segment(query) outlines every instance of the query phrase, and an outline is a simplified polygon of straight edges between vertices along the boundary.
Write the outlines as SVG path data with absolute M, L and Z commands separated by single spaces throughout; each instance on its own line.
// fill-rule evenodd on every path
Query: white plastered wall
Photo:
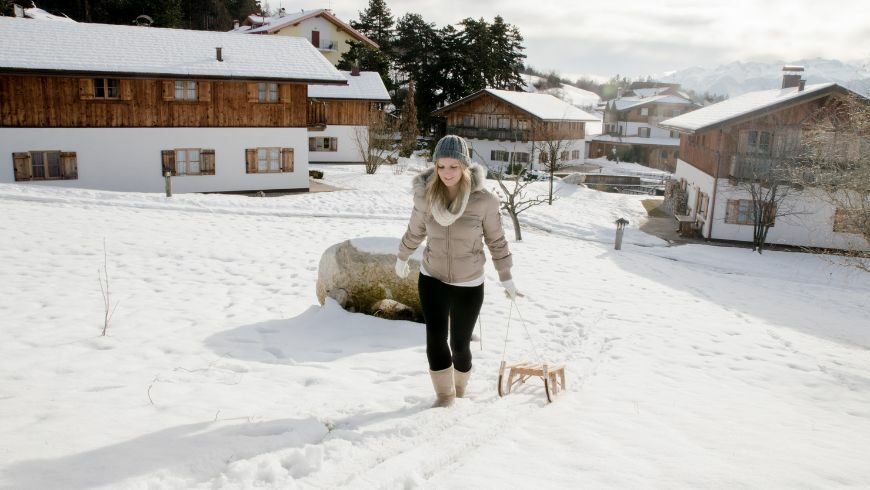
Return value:
M 146 192 L 164 192 L 161 151 L 180 148 L 215 149 L 215 175 L 176 176 L 172 178 L 172 188 L 175 193 L 293 189 L 308 189 L 308 151 L 307 130 L 303 128 L 6 128 L 0 128 L 0 183 L 15 183 L 12 153 L 39 150 L 51 151 L 55 150 L 76 152 L 79 179 L 20 182 L 27 185 L 46 185 L 121 191 Z M 245 148 L 278 147 L 294 149 L 294 172 L 246 174 Z
M 363 158 L 361 154 L 357 143 L 358 131 L 363 133 L 360 136 L 364 139 L 367 132 L 367 128 L 363 126 L 349 126 L 329 125 L 322 131 L 308 131 L 308 137 L 320 138 L 333 137 L 337 139 L 337 151 L 315 151 L 309 152 L 309 161 L 312 163 L 364 163 Z
M 485 165 L 491 168 L 498 168 L 507 164 L 509 162 L 497 161 L 491 160 L 491 151 L 498 150 L 512 152 L 525 152 L 530 154 L 530 162 L 533 163 L 533 169 L 541 169 L 538 157 L 539 147 L 532 142 L 521 142 L 468 139 L 467 140 L 472 147 L 473 158 L 475 162 Z M 560 164 L 568 165 L 583 164 L 585 157 L 585 140 L 572 140 L 563 142 L 563 147 L 572 155 L 575 150 L 579 152 L 579 157 L 561 161 Z

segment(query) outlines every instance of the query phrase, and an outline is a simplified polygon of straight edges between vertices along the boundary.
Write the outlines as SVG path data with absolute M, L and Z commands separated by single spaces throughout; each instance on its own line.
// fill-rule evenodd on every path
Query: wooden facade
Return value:
M 93 77 L 55 76 L 36 76 L 0 74 L 0 127 L 36 128 L 157 127 L 307 127 L 307 85 L 303 83 L 279 83 L 278 98 L 276 102 L 259 102 L 257 98 L 257 81 L 197 80 L 197 100 L 174 100 L 174 81 L 157 79 L 119 79 L 117 99 L 98 99 L 93 96 Z
M 770 147 L 770 158 L 781 157 L 787 146 L 798 144 L 802 126 L 829 98 L 825 97 L 806 102 L 792 107 L 774 111 L 718 128 L 705 131 L 690 135 L 681 135 L 679 158 L 711 176 L 718 177 L 734 177 L 739 175 L 742 157 L 746 154 L 745 135 L 747 131 L 763 131 L 771 134 Z
M 564 139 L 585 139 L 585 121 L 545 121 L 488 93 L 483 94 L 445 112 L 447 132 L 469 138 L 520 141 L 535 141 L 541 139 L 543 133 L 560 135 Z

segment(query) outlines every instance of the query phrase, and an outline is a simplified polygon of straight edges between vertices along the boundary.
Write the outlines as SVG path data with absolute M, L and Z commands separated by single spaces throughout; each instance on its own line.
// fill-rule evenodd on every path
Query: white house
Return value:
M 781 88 L 752 92 L 661 122 L 661 127 L 681 132 L 680 154 L 675 173 L 685 193 L 687 207 L 676 219 L 694 224 L 699 233 L 707 239 L 752 242 L 753 222 L 751 211 L 752 196 L 741 183 L 746 178 L 747 166 L 761 159 L 783 158 L 786 142 L 799 142 L 805 120 L 832 98 L 841 97 L 849 93 L 847 89 L 832 83 L 806 85 L 800 76 L 801 68 L 788 67 Z M 849 211 L 836 208 L 820 196 L 817 190 L 809 187 L 802 190 L 789 189 L 789 195 L 782 205 L 789 209 L 776 218 L 767 236 L 767 243 L 837 249 L 870 250 L 870 244 L 859 234 L 845 226 L 840 216 Z
M 585 123 L 598 121 L 598 119 L 578 108 L 551 95 L 493 89 L 484 89 L 437 110 L 432 114 L 446 118 L 446 133 L 462 136 L 469 142 L 475 160 L 492 168 L 499 168 L 509 163 L 528 165 L 535 169 L 540 168 L 541 160 L 547 158 L 547 151 L 542 151 L 546 141 L 557 142 L 559 164 L 570 165 L 583 163 L 585 156 Z
M 0 17 L 0 149 L 0 182 L 66 186 L 123 191 L 160 192 L 164 187 L 164 173 L 171 173 L 174 192 L 200 192 L 270 190 L 304 190 L 308 188 L 307 87 L 309 83 L 347 85 L 347 80 L 306 39 L 281 36 L 243 36 L 229 33 L 81 23 L 47 22 Z
M 367 141 L 370 111 L 380 111 L 383 105 L 391 100 L 383 81 L 378 72 L 341 71 L 349 83 L 345 86 L 331 85 L 308 85 L 308 95 L 310 107 L 308 145 L 310 163 L 364 163 L 364 157 L 359 143 Z

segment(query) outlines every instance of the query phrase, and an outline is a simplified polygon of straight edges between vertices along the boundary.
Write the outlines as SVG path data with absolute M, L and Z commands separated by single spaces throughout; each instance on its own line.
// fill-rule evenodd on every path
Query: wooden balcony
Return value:
M 447 134 L 454 134 L 465 138 L 485 140 L 514 141 L 530 141 L 531 135 L 531 131 L 527 130 L 505 129 L 477 128 L 475 127 L 447 126 Z
M 327 114 L 327 107 L 325 102 L 321 101 L 309 101 L 307 112 L 307 125 L 309 130 L 324 130 L 326 127 L 328 119 Z

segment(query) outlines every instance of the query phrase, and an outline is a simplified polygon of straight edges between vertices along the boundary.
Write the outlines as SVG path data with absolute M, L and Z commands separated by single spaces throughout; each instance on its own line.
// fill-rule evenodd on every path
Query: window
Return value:
M 513 161 L 516 163 L 529 163 L 530 158 L 530 154 L 526 152 L 517 152 L 513 153 Z
M 267 173 L 290 172 L 294 172 L 294 150 L 290 148 L 266 147 L 246 149 L 246 173 Z
M 274 82 L 258 82 L 258 102 L 278 102 L 278 84 Z
M 510 129 L 510 119 L 508 118 L 498 118 L 497 123 L 498 125 L 498 129 Z
M 475 127 L 476 125 L 476 120 L 475 116 L 471 115 L 464 115 L 463 117 L 462 126 L 467 127 Z
M 77 179 L 77 161 L 75 152 L 35 150 L 26 152 L 13 153 L 13 168 L 15 181 L 45 180 Z
M 510 159 L 510 152 L 505 151 L 501 150 L 491 150 L 491 154 L 490 161 L 497 161 L 508 162 Z
M 706 218 L 709 205 L 709 197 L 706 193 L 700 192 L 698 194 L 696 206 L 697 214 L 702 217 Z
M 545 164 L 548 163 L 549 159 L 547 153 L 543 151 L 542 150 L 539 154 L 539 158 L 540 162 Z
M 177 148 L 179 149 L 164 150 L 161 152 L 162 160 L 162 165 L 161 172 L 164 177 L 167 172 L 172 176 L 215 175 L 215 151 L 212 149 L 190 148 Z
M 640 115 L 643 116 L 648 116 L 649 114 L 649 109 L 647 108 L 641 108 L 640 111 Z
M 309 140 L 309 151 L 316 152 L 333 152 L 337 151 L 337 138 L 333 137 L 310 137 Z
M 738 200 L 727 200 L 725 223 L 745 225 L 754 225 L 755 221 L 754 216 L 753 201 L 749 199 L 742 199 Z M 776 211 L 776 206 L 771 203 L 764 203 L 762 206 L 762 213 L 769 223 L 771 227 L 774 226 Z
M 650 128 L 648 127 L 639 127 L 638 130 L 638 136 L 646 138 L 650 138 Z
M 580 150 L 573 150 L 572 153 L 572 159 L 575 160 L 579 159 L 580 157 Z
M 746 153 L 765 154 L 770 154 L 771 133 L 764 131 L 759 131 L 751 130 L 744 133 L 745 143 L 744 150 Z
M 833 232 L 861 234 L 863 231 L 860 220 L 860 212 L 853 210 L 849 210 L 842 208 L 836 208 L 834 215 Z
M 517 123 L 517 128 L 520 130 L 528 130 L 529 128 L 529 121 L 527 120 L 518 120 Z
M 560 154 L 560 160 L 565 161 L 569 159 L 569 151 L 562 151 Z
M 670 131 L 669 136 L 671 138 L 679 138 L 679 132 L 677 131 L 672 131 L 674 130 Z
M 93 80 L 94 88 L 94 99 L 119 99 L 119 79 L 111 79 L 97 78 Z
M 663 159 L 667 159 L 668 157 L 668 151 L 666 150 L 660 150 L 660 157 Z
M 175 95 L 174 93 L 175 100 L 180 100 L 195 101 L 198 99 L 197 92 L 197 86 L 195 80 L 176 80 L 174 83 L 174 87 Z

